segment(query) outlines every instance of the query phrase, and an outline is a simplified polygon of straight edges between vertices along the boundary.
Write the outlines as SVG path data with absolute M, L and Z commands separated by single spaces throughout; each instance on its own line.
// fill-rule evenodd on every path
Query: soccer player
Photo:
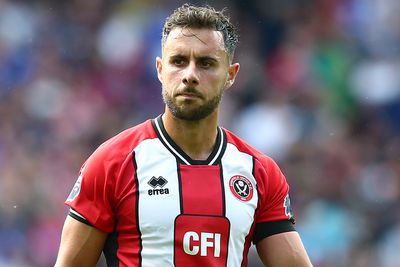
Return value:
M 103 250 L 108 266 L 192 267 L 223 266 L 235 267 L 247 266 L 247 256 L 251 243 L 255 244 L 262 262 L 269 267 L 312 266 L 298 234 L 294 228 L 294 221 L 289 198 L 289 187 L 284 176 L 274 161 L 256 150 L 227 130 L 218 126 L 218 108 L 223 93 L 232 86 L 239 71 L 239 63 L 233 63 L 234 51 L 238 41 L 237 33 L 225 14 L 210 7 L 199 7 L 186 4 L 177 9 L 166 20 L 162 34 L 162 57 L 157 57 L 156 66 L 158 77 L 162 85 L 162 94 L 166 107 L 162 115 L 124 131 L 102 144 L 81 167 L 79 178 L 65 203 L 71 208 L 64 225 L 56 267 L 95 266 Z

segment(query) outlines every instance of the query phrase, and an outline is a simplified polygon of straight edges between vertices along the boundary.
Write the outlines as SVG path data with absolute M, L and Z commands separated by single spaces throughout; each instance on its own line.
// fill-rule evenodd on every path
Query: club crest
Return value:
M 230 189 L 233 195 L 238 199 L 242 201 L 248 201 L 252 199 L 253 193 L 253 186 L 251 182 L 246 178 L 244 176 L 236 175 L 230 179 L 229 184 Z

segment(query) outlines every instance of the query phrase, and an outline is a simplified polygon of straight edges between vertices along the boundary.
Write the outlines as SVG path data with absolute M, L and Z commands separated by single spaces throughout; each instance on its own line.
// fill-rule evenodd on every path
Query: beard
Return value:
M 190 101 L 185 101 L 181 104 L 177 104 L 176 98 L 173 98 L 167 91 L 163 89 L 162 92 L 163 100 L 166 105 L 173 115 L 175 117 L 182 120 L 191 121 L 197 121 L 205 118 L 209 116 L 218 106 L 222 98 L 223 90 L 222 90 L 216 95 L 205 103 L 197 107 L 192 107 Z M 191 88 L 187 88 L 184 92 L 199 93 L 195 89 Z

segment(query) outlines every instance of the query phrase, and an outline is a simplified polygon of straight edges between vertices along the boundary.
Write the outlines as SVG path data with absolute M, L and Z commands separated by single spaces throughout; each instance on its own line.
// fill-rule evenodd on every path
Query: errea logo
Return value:
M 153 195 L 158 195 L 169 194 L 169 189 L 167 188 L 163 188 L 168 182 L 164 177 L 160 176 L 158 178 L 154 176 L 148 181 L 148 185 L 149 185 L 154 189 L 149 189 L 148 191 L 148 195 L 152 196 Z

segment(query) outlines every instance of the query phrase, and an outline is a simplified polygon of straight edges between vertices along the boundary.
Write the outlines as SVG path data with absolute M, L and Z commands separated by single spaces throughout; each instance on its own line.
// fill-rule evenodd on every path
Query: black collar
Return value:
M 217 127 L 217 138 L 212 152 L 206 160 L 195 160 L 191 158 L 174 142 L 165 129 L 162 119 L 162 114 L 156 118 L 152 120 L 152 125 L 156 132 L 159 139 L 162 143 L 177 159 L 177 160 L 183 164 L 190 165 L 218 165 L 225 151 L 227 143 L 226 134 L 221 127 Z

